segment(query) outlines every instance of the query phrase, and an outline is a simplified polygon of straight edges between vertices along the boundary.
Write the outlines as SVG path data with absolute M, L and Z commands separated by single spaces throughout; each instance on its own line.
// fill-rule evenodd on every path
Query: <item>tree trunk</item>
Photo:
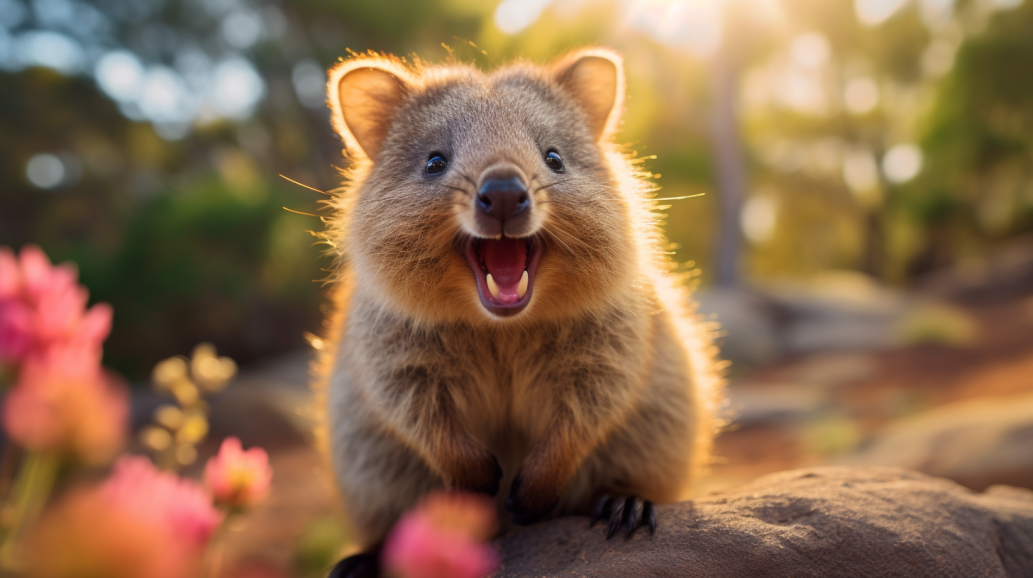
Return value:
M 738 70 L 727 47 L 721 47 L 711 61 L 712 113 L 711 125 L 713 149 L 716 167 L 717 184 L 721 213 L 720 233 L 716 263 L 717 282 L 719 286 L 734 287 L 740 283 L 739 261 L 743 243 L 740 221 L 740 217 L 746 197 L 747 177 L 739 128 L 737 98 Z

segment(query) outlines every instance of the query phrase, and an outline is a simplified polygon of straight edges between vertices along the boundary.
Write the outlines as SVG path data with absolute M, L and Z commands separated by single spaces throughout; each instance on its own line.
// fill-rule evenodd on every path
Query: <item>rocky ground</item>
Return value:
M 586 518 L 566 518 L 523 530 L 500 540 L 503 561 L 497 578 L 636 576 L 675 576 L 685 578 L 727 578 L 773 576 L 840 578 L 875 576 L 890 578 L 1027 578 L 1033 570 L 1033 490 L 996 485 L 978 495 L 950 481 L 896 468 L 822 467 L 770 474 L 737 488 L 660 508 L 655 536 L 641 532 L 626 540 L 605 540 L 603 527 L 590 528 Z
M 661 559 L 708 569 L 706 575 L 788 575 L 1011 576 L 1007 560 L 982 557 L 994 538 L 980 532 L 1008 517 L 1002 495 L 1021 496 L 1025 548 L 1033 548 L 1029 494 L 997 487 L 984 497 L 915 474 L 833 469 L 768 477 L 734 490 L 766 474 L 817 465 L 900 466 L 948 479 L 978 491 L 1000 484 L 1033 489 L 1033 266 L 1019 262 L 1018 271 L 983 267 L 981 283 L 972 281 L 972 273 L 937 279 L 927 288 L 905 294 L 886 290 L 853 276 L 832 277 L 804 287 L 774 286 L 762 291 L 700 295 L 704 309 L 726 325 L 724 349 L 735 362 L 730 375 L 728 414 L 732 420 L 717 439 L 714 464 L 697 502 L 669 507 L 660 514 L 682 529 L 656 542 L 598 543 L 583 521 L 556 522 L 541 531 L 508 539 L 504 576 L 559 575 L 575 569 L 586 575 L 628 575 L 617 567 L 657 569 Z M 336 516 L 333 490 L 318 454 L 311 448 L 307 356 L 302 354 L 245 371 L 231 387 L 212 400 L 212 440 L 230 434 L 270 449 L 275 475 L 271 501 L 243 519 L 227 538 L 226 566 L 249 576 L 316 576 L 344 538 Z M 814 561 L 846 547 L 858 557 L 886 558 L 877 543 L 867 550 L 851 544 L 867 536 L 846 518 L 859 516 L 862 505 L 865 519 L 879 512 L 864 531 L 909 545 L 895 568 L 925 568 L 908 572 L 855 564 L 838 573 L 813 565 Z M 957 536 L 973 553 L 960 568 L 987 568 L 986 572 L 948 571 L 961 553 L 920 547 L 923 534 L 934 531 Z M 971 513 L 971 519 L 914 505 L 923 491 Z M 730 566 L 710 567 L 707 558 L 734 546 L 754 555 L 723 554 Z M 762 565 L 763 552 L 777 552 L 787 565 Z M 535 563 L 557 570 L 534 574 Z M 523 563 L 512 552 L 529 553 Z

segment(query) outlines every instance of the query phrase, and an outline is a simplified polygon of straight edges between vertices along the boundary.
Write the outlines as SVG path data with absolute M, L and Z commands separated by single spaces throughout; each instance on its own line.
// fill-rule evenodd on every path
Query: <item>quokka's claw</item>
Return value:
M 658 513 L 655 504 L 650 501 L 645 501 L 645 513 L 643 517 L 645 518 L 651 535 L 655 534 L 657 526 L 657 517 Z
M 602 519 L 609 518 L 606 538 L 610 539 L 623 529 L 626 540 L 630 538 L 638 529 L 644 526 L 648 527 L 650 535 L 654 534 L 657 526 L 657 509 L 654 503 L 636 496 L 620 497 L 615 498 L 605 494 L 597 502 L 590 519 L 590 528 Z
M 603 495 L 598 501 L 594 509 L 590 519 L 590 527 L 593 526 L 605 517 L 608 517 L 614 499 L 608 495 Z

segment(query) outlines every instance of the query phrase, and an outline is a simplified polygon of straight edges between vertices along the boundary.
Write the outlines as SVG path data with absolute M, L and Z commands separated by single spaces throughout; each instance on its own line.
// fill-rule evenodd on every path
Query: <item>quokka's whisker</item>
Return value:
M 292 209 L 289 208 L 284 206 L 283 209 L 289 212 L 301 215 L 314 217 L 319 218 L 322 216 L 318 215 L 304 212 Z
M 441 184 L 442 187 L 452 190 L 458 191 L 462 193 L 467 196 L 472 196 L 472 193 L 463 188 L 450 185 L 446 184 Z
M 292 183 L 307 189 L 329 196 L 332 196 L 331 193 L 326 192 L 304 184 L 292 179 L 285 176 L 283 174 L 279 174 L 280 177 Z

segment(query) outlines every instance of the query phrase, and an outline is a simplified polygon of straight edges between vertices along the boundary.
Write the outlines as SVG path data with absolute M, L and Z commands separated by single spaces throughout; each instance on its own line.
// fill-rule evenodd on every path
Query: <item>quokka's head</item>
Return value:
M 624 77 L 620 55 L 606 49 L 587 49 L 572 53 L 545 67 L 520 62 L 487 75 L 468 65 L 410 66 L 393 57 L 366 56 L 344 61 L 329 72 L 328 95 L 334 123 L 353 161 L 352 186 L 342 196 L 339 228 L 357 287 L 384 305 L 424 319 L 486 321 L 553 318 L 592 309 L 633 284 L 635 250 L 627 196 L 618 187 L 622 161 L 609 144 L 624 106 Z

